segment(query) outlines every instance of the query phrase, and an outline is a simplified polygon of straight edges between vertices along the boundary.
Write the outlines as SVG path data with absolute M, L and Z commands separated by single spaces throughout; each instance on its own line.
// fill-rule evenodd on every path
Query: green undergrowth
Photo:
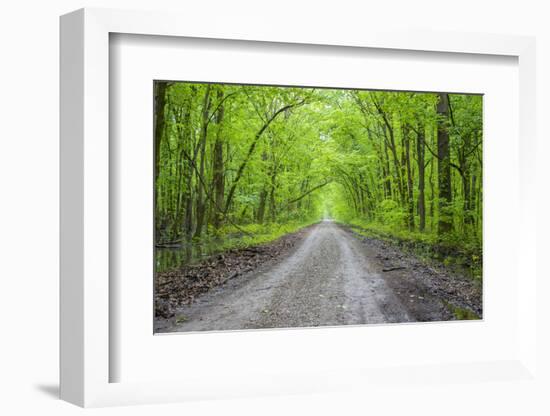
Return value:
M 241 225 L 237 228 L 229 225 L 219 230 L 217 238 L 220 240 L 220 250 L 223 251 L 236 248 L 246 248 L 269 243 L 278 239 L 284 236 L 298 231 L 317 222 L 318 221 L 293 221 L 282 224 L 276 223 Z
M 478 320 L 482 318 L 474 312 L 469 309 L 453 305 L 449 302 L 443 301 L 446 307 L 454 316 L 456 320 Z
M 466 241 L 463 237 L 459 237 L 452 234 L 443 239 L 434 233 L 413 231 L 405 229 L 398 229 L 382 224 L 370 222 L 360 219 L 353 219 L 340 222 L 350 227 L 357 233 L 366 237 L 375 238 L 394 244 L 405 251 L 413 254 L 426 261 L 435 261 L 465 274 L 477 280 L 482 280 L 482 249 L 479 243 L 472 241 Z

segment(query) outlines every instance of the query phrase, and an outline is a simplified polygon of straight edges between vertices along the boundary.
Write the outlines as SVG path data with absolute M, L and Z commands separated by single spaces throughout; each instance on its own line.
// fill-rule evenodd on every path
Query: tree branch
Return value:
M 457 170 L 462 177 L 464 177 L 464 173 L 460 166 L 459 166 L 452 162 L 449 162 L 449 165 Z M 427 143 L 426 140 L 424 143 L 426 148 L 428 149 L 431 154 L 439 160 L 441 160 L 441 159 L 430 147 Z
M 213 205 L 217 212 L 221 214 L 230 224 L 240 231 L 250 236 L 254 235 L 253 234 L 245 230 L 232 221 L 229 217 L 224 210 L 219 207 L 216 201 L 212 197 L 206 186 L 204 179 L 200 173 L 198 168 L 195 162 L 186 151 L 182 147 L 182 152 L 186 159 L 190 161 L 197 176 L 203 187 L 206 196 Z
M 327 185 L 332 182 L 332 179 L 330 179 L 310 189 L 298 197 L 292 200 L 286 202 L 285 206 L 287 206 L 293 203 L 297 202 L 305 197 L 311 193 Z
M 257 143 L 264 132 L 275 119 L 278 115 L 285 111 L 297 106 L 303 105 L 305 102 L 305 100 L 299 101 L 301 102 L 286 105 L 282 107 L 273 114 L 264 124 L 260 130 L 256 133 L 255 137 L 250 146 L 244 160 L 242 162 L 237 171 L 236 177 L 234 179 L 226 200 L 225 207 L 225 212 L 227 212 L 232 201 L 237 185 L 241 178 L 245 168 L 249 160 L 254 152 Z
M 207 125 L 211 122 L 213 118 L 216 114 L 218 110 L 225 101 L 230 97 L 236 94 L 237 93 L 233 92 L 225 96 L 224 97 L 218 104 L 216 107 L 212 112 L 206 123 Z

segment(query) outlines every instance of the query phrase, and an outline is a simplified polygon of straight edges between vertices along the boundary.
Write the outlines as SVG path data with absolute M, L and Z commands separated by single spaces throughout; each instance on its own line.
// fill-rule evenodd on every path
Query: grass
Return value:
M 457 268 L 471 277 L 478 280 L 482 280 L 482 252 L 481 247 L 477 242 L 467 241 L 460 237 L 452 234 L 442 240 L 436 233 L 428 232 L 410 231 L 404 228 L 398 228 L 394 226 L 370 222 L 360 219 L 351 219 L 340 223 L 350 226 L 357 233 L 366 237 L 376 238 L 397 245 L 401 248 L 425 260 L 437 261 L 448 267 Z
M 223 251 L 235 248 L 245 248 L 269 243 L 278 239 L 285 235 L 299 231 L 299 230 L 317 222 L 318 221 L 292 221 L 284 224 L 275 223 L 259 224 L 250 224 L 240 226 L 241 230 L 237 230 L 235 227 L 227 226 L 221 229 L 217 238 L 222 240 L 219 250 Z M 247 233 L 246 235 L 243 231 Z

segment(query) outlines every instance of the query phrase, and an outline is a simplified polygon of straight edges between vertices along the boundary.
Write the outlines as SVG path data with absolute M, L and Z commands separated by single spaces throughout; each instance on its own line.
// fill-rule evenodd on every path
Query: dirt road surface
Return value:
M 359 240 L 355 234 L 331 221 L 326 220 L 310 228 L 296 250 L 284 258 L 236 278 L 198 298 L 193 304 L 180 307 L 173 319 L 155 320 L 155 332 L 176 332 L 324 326 L 390 323 L 452 319 L 451 314 L 440 300 L 426 292 L 412 271 L 402 267 L 390 268 L 382 261 L 383 253 Z

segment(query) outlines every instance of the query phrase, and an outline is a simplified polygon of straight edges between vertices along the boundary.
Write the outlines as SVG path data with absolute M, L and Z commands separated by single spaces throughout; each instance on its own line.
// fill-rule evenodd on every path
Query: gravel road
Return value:
M 444 320 L 451 319 L 447 310 L 440 301 L 422 292 L 414 283 L 414 276 L 407 276 L 407 271 L 384 272 L 378 253 L 358 239 L 353 233 L 328 219 L 310 228 L 303 240 L 291 254 L 276 262 L 234 279 L 198 298 L 193 304 L 179 308 L 174 319 L 155 321 L 155 332 L 175 332 L 294 327 L 305 327 L 409 322 L 420 320 Z

